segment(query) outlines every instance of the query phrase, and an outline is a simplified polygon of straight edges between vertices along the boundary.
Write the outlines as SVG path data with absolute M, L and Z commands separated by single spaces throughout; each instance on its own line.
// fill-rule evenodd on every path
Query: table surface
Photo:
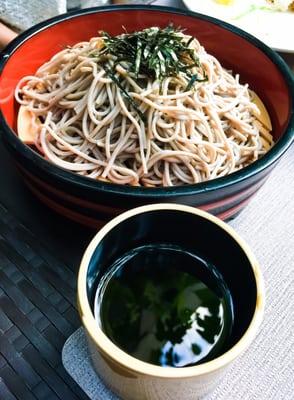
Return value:
M 61 360 L 61 350 L 66 339 L 79 327 L 80 323 L 76 308 L 76 278 L 81 256 L 87 244 L 95 232 L 64 219 L 40 203 L 28 190 L 17 173 L 12 161 L 0 141 L 0 281 L 0 400 L 62 399 L 64 400 L 87 399 L 86 395 L 74 382 L 63 368 Z M 154 3 L 162 5 L 171 5 L 184 8 L 183 3 L 178 0 L 162 0 Z M 294 55 L 281 54 L 290 66 L 294 69 Z

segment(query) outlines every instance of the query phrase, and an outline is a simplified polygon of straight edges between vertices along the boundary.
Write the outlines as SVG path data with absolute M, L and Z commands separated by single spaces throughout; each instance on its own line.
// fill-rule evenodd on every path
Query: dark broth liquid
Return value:
M 136 248 L 117 260 L 101 280 L 97 289 L 94 306 L 95 316 L 105 334 L 119 347 L 129 354 L 143 361 L 166 367 L 182 367 L 194 365 L 214 358 L 221 353 L 230 335 L 233 322 L 233 311 L 230 293 L 222 277 L 214 266 L 196 255 L 175 246 L 155 244 Z

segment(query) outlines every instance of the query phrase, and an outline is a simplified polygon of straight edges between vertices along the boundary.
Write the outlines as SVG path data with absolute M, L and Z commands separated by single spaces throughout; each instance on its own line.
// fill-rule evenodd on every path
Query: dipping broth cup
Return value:
M 130 400 L 194 400 L 200 398 L 213 390 L 220 380 L 227 366 L 247 348 L 255 337 L 263 317 L 265 296 L 263 281 L 258 263 L 248 246 L 230 226 L 208 213 L 188 206 L 173 204 L 159 204 L 139 207 L 126 212 L 113 219 L 98 232 L 89 245 L 82 259 L 78 279 L 78 307 L 88 341 L 90 354 L 96 371 L 111 390 L 123 399 Z M 234 322 L 231 334 L 219 356 L 211 361 L 196 365 L 181 368 L 163 367 L 144 362 L 129 355 L 114 344 L 105 334 L 94 317 L 94 300 L 97 284 L 113 263 L 117 259 L 127 252 L 141 245 L 165 243 L 192 249 L 204 258 L 211 261 L 222 275 L 231 293 L 234 311 Z

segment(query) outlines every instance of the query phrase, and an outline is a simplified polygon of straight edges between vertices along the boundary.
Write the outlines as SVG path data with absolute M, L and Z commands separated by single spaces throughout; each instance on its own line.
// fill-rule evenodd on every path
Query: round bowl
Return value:
M 127 209 L 149 203 L 168 202 L 181 203 L 199 207 L 223 219 L 227 219 L 236 215 L 248 202 L 265 181 L 271 171 L 293 140 L 294 114 L 293 106 L 294 86 L 292 73 L 279 55 L 252 36 L 230 25 L 213 18 L 190 12 L 161 7 L 128 6 L 102 7 L 78 11 L 56 17 L 35 26 L 19 36 L 2 52 L 0 64 L 1 77 L 0 86 L 0 125 L 3 139 L 29 188 L 46 204 L 60 213 L 83 224 L 98 228 L 112 217 Z M 152 26 L 163 27 L 170 23 L 187 29 L 187 33 L 196 36 L 205 47 L 207 51 L 217 57 L 225 67 L 239 73 L 243 82 L 248 82 L 250 86 L 261 98 L 266 106 L 272 121 L 274 138 L 276 142 L 272 149 L 263 157 L 249 166 L 228 176 L 197 184 L 178 187 L 162 188 L 153 188 L 131 187 L 101 182 L 73 174 L 50 163 L 20 141 L 16 133 L 16 126 L 18 107 L 14 99 L 14 91 L 17 83 L 23 76 L 33 74 L 37 68 L 64 47 L 97 35 L 97 31 L 102 29 L 112 34 L 119 34 L 124 25 L 129 32 Z
M 78 307 L 90 348 L 90 353 L 96 370 L 110 388 L 123 399 L 132 400 L 164 400 L 168 399 L 179 400 L 192 400 L 204 396 L 217 385 L 226 367 L 249 346 L 257 332 L 263 316 L 265 298 L 263 281 L 258 263 L 246 244 L 227 224 L 207 212 L 188 206 L 172 204 L 155 204 L 136 208 L 125 212 L 108 223 L 98 232 L 89 245 L 81 261 L 78 279 Z M 221 274 L 231 294 L 234 313 L 234 321 L 232 331 L 218 356 L 210 361 L 194 366 L 179 368 L 163 367 L 150 364 L 130 356 L 118 347 L 104 334 L 94 316 L 93 307 L 97 285 L 114 262 L 129 251 L 145 245 L 163 244 L 179 246 L 191 252 L 200 255 L 203 259 L 213 263 Z

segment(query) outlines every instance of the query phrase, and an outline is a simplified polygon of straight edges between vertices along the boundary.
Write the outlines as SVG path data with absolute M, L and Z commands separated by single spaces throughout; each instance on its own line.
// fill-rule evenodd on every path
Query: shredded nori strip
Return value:
M 139 75 L 144 75 L 161 82 L 164 78 L 177 76 L 182 73 L 189 81 L 186 90 L 190 90 L 196 82 L 202 82 L 207 80 L 205 73 L 201 66 L 195 50 L 189 47 L 193 40 L 193 36 L 186 40 L 181 33 L 184 32 L 179 28 L 174 28 L 172 24 L 163 29 L 155 27 L 145 29 L 141 31 L 130 33 L 125 33 L 118 36 L 112 36 L 106 32 L 100 30 L 100 34 L 103 38 L 105 47 L 100 53 L 98 58 L 100 62 L 105 59 L 104 67 L 107 74 L 119 88 L 139 115 L 142 120 L 145 120 L 144 114 L 140 111 L 138 106 L 121 84 L 115 73 L 115 67 L 122 62 L 128 66 L 128 71 L 134 75 L 135 79 L 139 79 Z M 106 66 L 108 54 L 112 56 L 114 63 L 112 67 Z M 198 67 L 203 77 L 198 74 L 192 73 L 191 68 Z

